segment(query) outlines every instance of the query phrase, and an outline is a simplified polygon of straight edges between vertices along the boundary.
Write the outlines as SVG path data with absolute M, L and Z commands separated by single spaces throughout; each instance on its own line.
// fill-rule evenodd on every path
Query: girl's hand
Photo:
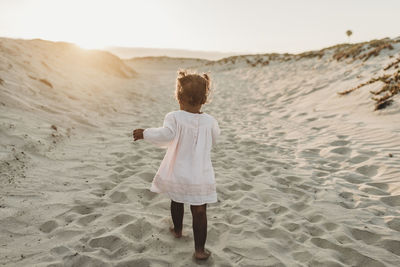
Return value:
M 143 135 L 143 133 L 144 129 L 136 129 L 133 131 L 133 135 L 134 141 L 139 140 L 144 138 Z

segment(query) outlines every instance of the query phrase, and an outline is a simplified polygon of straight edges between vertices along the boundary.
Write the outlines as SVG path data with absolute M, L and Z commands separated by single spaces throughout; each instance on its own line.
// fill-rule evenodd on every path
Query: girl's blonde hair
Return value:
M 210 92 L 210 86 L 211 82 L 210 78 L 208 74 L 204 73 L 200 75 L 195 73 L 190 73 L 186 70 L 178 70 L 178 76 L 176 80 L 176 85 L 175 96 L 178 102 L 182 103 L 186 103 L 192 106 L 202 105 L 206 103 Z

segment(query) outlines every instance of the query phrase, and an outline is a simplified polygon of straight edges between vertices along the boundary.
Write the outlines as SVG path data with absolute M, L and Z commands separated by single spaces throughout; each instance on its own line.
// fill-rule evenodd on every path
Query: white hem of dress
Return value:
M 177 194 L 170 192 L 162 192 L 158 190 L 152 186 L 150 189 L 151 192 L 162 194 L 166 196 L 172 200 L 176 202 L 181 203 L 198 206 L 199 205 L 210 204 L 218 202 L 217 196 L 216 192 L 212 194 L 206 195 L 196 196 L 190 195 L 192 196 L 188 196 Z M 199 201 L 193 201 L 194 198 L 198 200 Z

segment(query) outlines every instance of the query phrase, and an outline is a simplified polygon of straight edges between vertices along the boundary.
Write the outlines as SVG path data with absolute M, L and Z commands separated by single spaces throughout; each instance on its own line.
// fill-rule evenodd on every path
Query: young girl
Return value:
M 210 91 L 210 77 L 206 74 L 200 75 L 179 70 L 176 84 L 175 96 L 180 106 L 180 110 L 168 113 L 165 117 L 163 127 L 157 128 L 137 129 L 133 131 L 134 140 L 144 139 L 158 146 L 167 148 L 164 158 L 153 180 L 150 190 L 157 193 L 165 193 L 171 200 L 171 214 L 174 226 L 170 230 L 176 238 L 182 237 L 182 225 L 184 210 L 184 203 L 190 204 L 193 221 L 193 230 L 195 247 L 194 258 L 199 259 L 207 259 L 211 254 L 205 247 L 207 228 L 206 203 L 217 203 L 217 198 L 214 172 L 210 157 L 211 147 L 215 145 L 220 132 L 218 122 L 210 115 L 200 111 L 203 104 L 205 104 Z

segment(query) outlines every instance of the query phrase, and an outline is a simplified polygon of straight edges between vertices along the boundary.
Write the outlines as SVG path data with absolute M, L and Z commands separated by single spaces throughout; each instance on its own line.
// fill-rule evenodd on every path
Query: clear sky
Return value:
M 400 36 L 400 0 L 235 0 L 108 0 L 0 0 L 0 36 L 26 39 L 37 38 L 59 41 L 70 41 L 87 48 L 100 48 L 111 45 L 137 47 L 175 48 L 197 50 L 249 53 L 286 52 L 296 53 L 309 50 L 318 49 L 339 43 L 347 42 L 346 30 L 352 30 L 351 42 L 365 41 L 379 38 Z

